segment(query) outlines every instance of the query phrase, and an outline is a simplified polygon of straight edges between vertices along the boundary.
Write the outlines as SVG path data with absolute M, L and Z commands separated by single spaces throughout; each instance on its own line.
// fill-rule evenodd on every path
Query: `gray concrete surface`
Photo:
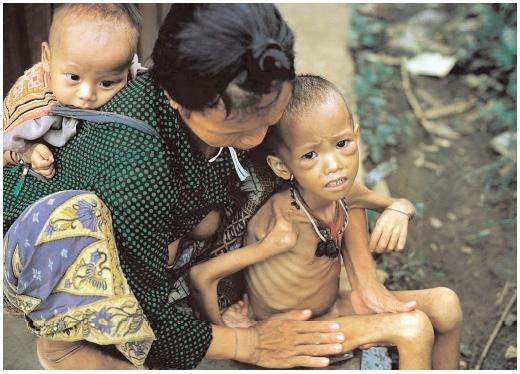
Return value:
M 350 102 L 354 103 L 352 88 L 353 65 L 347 49 L 347 39 L 350 13 L 348 5 L 344 4 L 277 4 L 283 16 L 296 34 L 296 68 L 298 73 L 311 73 L 324 76 L 339 86 L 346 95 Z M 41 369 L 35 354 L 35 339 L 28 331 L 23 320 L 4 315 L 3 322 L 3 369 Z M 205 370 L 218 369 L 260 369 L 232 361 L 203 360 L 197 369 Z M 331 365 L 328 369 L 338 370 L 359 369 L 360 365 L 359 356 L 342 364 Z M 343 271 L 342 282 L 343 287 L 348 287 L 345 276 Z

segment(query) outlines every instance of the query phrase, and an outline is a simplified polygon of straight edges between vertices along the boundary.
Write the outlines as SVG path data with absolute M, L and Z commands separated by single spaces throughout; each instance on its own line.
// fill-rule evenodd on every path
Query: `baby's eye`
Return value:
M 104 80 L 100 82 L 100 85 L 104 88 L 109 88 L 115 84 L 115 82 L 114 81 Z
M 337 148 L 343 148 L 347 147 L 350 143 L 352 141 L 345 139 L 340 141 L 337 144 Z
M 67 79 L 74 81 L 78 81 L 80 80 L 80 76 L 76 74 L 70 73 L 66 73 L 65 75 Z
M 310 160 L 315 158 L 317 155 L 318 154 L 314 151 L 311 151 L 307 153 L 302 156 L 302 158 L 307 159 L 305 160 Z

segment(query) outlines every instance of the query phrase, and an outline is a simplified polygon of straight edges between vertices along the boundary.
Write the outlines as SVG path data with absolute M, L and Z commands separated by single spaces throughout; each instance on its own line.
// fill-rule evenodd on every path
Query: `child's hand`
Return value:
M 226 310 L 222 315 L 222 318 L 226 326 L 233 328 L 247 328 L 256 324 L 259 321 L 254 321 L 249 319 L 248 314 L 249 303 L 247 294 L 244 294 L 244 299 L 239 301 L 228 308 Z
M 415 208 L 411 202 L 405 199 L 398 199 L 384 210 L 378 219 L 371 236 L 369 246 L 371 251 L 379 253 L 390 251 L 399 251 L 405 248 L 409 220 L 415 215 Z
M 49 148 L 43 144 L 36 143 L 32 145 L 22 156 L 25 161 L 30 163 L 33 170 L 39 174 L 47 178 L 52 178 L 55 174 L 53 154 Z

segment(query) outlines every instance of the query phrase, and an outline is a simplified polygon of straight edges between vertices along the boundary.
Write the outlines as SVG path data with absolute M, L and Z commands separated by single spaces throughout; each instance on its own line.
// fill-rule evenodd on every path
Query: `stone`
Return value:
M 464 246 L 461 248 L 461 252 L 467 254 L 471 254 L 473 251 L 474 250 L 470 247 L 468 246 Z
M 435 227 L 433 228 L 438 229 L 442 227 L 443 226 L 443 222 L 437 218 L 435 217 L 431 217 L 430 216 L 429 221 L 432 227 Z
M 514 346 L 509 346 L 506 350 L 505 355 L 504 353 L 504 358 L 508 359 L 513 359 L 517 357 L 517 348 Z

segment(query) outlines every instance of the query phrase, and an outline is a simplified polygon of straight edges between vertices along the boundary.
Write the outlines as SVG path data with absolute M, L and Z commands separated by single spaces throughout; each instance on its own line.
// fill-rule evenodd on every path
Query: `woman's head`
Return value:
M 153 53 L 154 66 L 151 73 L 153 78 L 168 94 L 192 130 L 206 143 L 212 146 L 233 145 L 242 148 L 249 148 L 258 144 L 263 138 L 268 126 L 274 124 L 280 117 L 290 97 L 290 82 L 294 76 L 293 34 L 274 6 L 269 4 L 174 4 L 162 26 Z M 222 125 L 229 132 L 227 140 L 220 139 Z

